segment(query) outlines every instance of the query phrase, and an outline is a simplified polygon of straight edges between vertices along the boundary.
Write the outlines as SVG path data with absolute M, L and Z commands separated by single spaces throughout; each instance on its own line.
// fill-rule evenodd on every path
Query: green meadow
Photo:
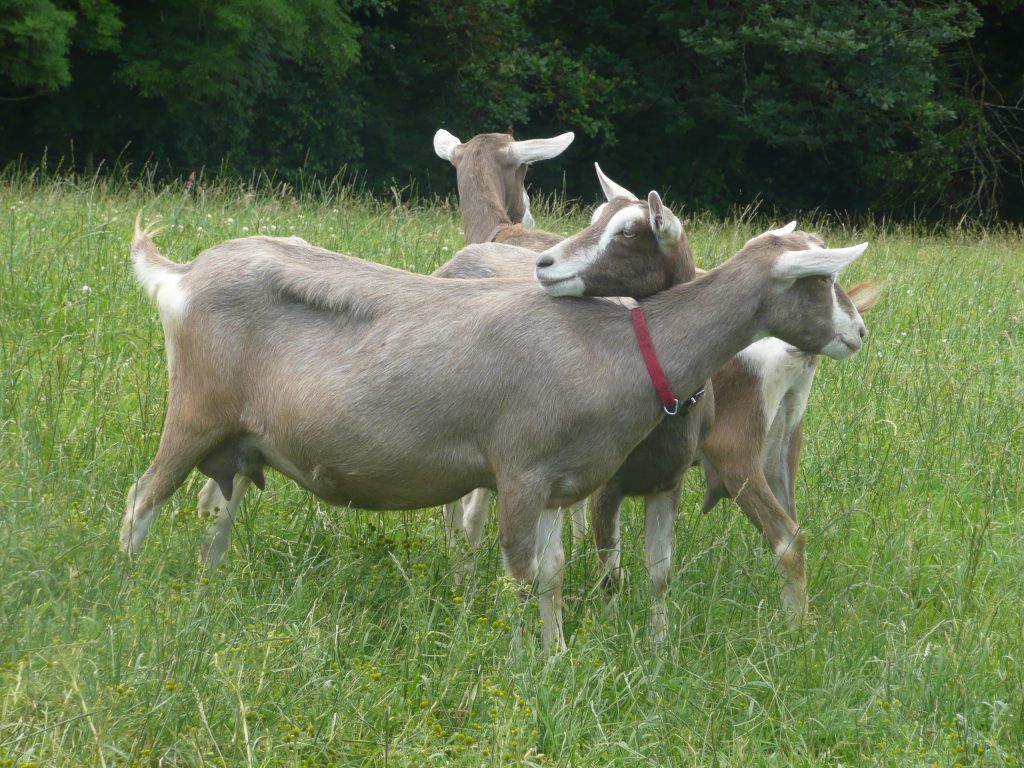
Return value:
M 807 535 L 811 618 L 799 631 L 787 631 L 778 607 L 778 576 L 765 543 L 731 501 L 701 516 L 702 478 L 691 473 L 676 526 L 669 641 L 652 650 L 645 631 L 648 603 L 640 510 L 630 501 L 624 511 L 625 589 L 609 602 L 596 589 L 593 545 L 569 546 L 566 584 L 568 652 L 542 653 L 535 602 L 522 602 L 502 571 L 493 518 L 473 576 L 459 589 L 452 582 L 459 555 L 446 551 L 440 509 L 382 512 L 328 507 L 276 473 L 244 502 L 226 564 L 206 574 L 196 559 L 207 521 L 197 515 L 198 473 L 169 501 L 134 563 L 118 552 L 117 535 L 125 493 L 156 452 L 165 411 L 166 367 L 159 317 L 132 277 L 127 247 L 137 211 L 166 227 L 155 239 L 165 256 L 183 262 L 224 239 L 255 234 L 297 234 L 317 245 L 424 273 L 446 261 L 462 243 L 457 207 L 447 202 L 409 205 L 337 186 L 297 193 L 270 186 L 157 186 L 10 173 L 0 181 L 0 766 L 571 766 L 638 765 L 763 766 L 1024 766 L 1024 241 L 1014 228 L 860 225 L 819 215 L 799 222 L 838 246 L 869 239 L 871 248 L 843 279 L 884 281 L 885 297 L 868 316 L 867 346 L 850 362 L 822 361 L 809 407 L 797 502 Z M 685 199 L 670 194 L 665 202 L 684 214 L 698 266 L 713 267 L 778 219 L 743 212 L 725 220 L 686 210 Z M 569 234 L 586 224 L 588 210 L 559 200 L 535 205 L 539 226 Z

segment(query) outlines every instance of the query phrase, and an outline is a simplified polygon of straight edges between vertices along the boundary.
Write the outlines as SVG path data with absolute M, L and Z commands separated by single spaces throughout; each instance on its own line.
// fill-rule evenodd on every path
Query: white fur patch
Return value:
M 133 243 L 132 250 L 134 269 L 138 281 L 149 297 L 156 305 L 161 317 L 165 324 L 177 325 L 187 312 L 188 304 L 188 296 L 181 284 L 182 275 L 170 271 L 150 261 L 144 245 L 140 243 Z
M 151 295 L 159 310 L 161 318 L 171 322 L 175 325 L 179 324 L 186 314 L 188 307 L 188 295 L 181 283 L 183 276 L 169 273 L 157 282 L 155 290 Z
M 799 406 L 797 417 L 802 416 L 814 376 L 815 366 L 807 364 L 807 358 L 798 352 L 795 347 L 775 337 L 769 337 L 753 343 L 736 355 L 738 361 L 749 371 L 757 376 L 761 384 L 761 409 L 767 431 L 774 420 L 783 401 L 789 393 L 796 393 Z
M 549 295 L 556 296 L 582 296 L 585 288 L 584 281 L 578 276 L 557 281 L 553 283 L 546 283 L 542 280 L 542 285 L 544 289 Z

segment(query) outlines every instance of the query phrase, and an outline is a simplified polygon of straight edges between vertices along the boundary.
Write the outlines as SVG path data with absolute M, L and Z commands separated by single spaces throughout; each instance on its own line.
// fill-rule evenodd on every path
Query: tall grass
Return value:
M 115 546 L 124 493 L 155 453 L 164 413 L 166 377 L 161 330 L 154 310 L 131 278 L 126 248 L 136 211 L 167 225 L 157 241 L 166 256 L 183 261 L 230 236 L 294 233 L 329 248 L 425 273 L 446 260 L 462 242 L 453 206 L 377 201 L 340 184 L 292 195 L 278 187 L 57 179 L 12 172 L 0 185 L 0 766 L 429 765 L 1003 766 L 1024 764 L 1024 523 L 1022 519 L 1024 251 L 1019 232 L 964 228 L 942 232 L 823 219 L 800 223 L 843 245 L 869 238 L 873 246 L 845 280 L 884 279 L 887 298 L 866 318 L 872 333 L 857 359 L 821 364 L 809 411 L 797 500 L 808 535 L 812 618 L 800 632 L 786 632 L 779 616 L 776 574 L 765 544 L 731 503 L 700 516 L 700 480 L 690 477 L 675 532 L 676 562 L 667 645 L 652 652 L 646 638 L 647 590 L 639 519 L 631 503 L 624 512 L 627 588 L 609 603 L 594 593 L 594 553 L 587 544 L 569 553 L 567 583 L 569 652 L 550 657 L 540 651 L 535 612 L 503 578 L 493 531 L 471 581 L 456 591 L 438 510 L 384 513 L 329 508 L 276 475 L 244 504 L 227 563 L 210 575 L 196 565 L 205 522 L 196 517 L 197 475 L 165 507 L 136 563 L 127 561 Z M 713 267 L 772 221 L 741 213 L 725 221 L 696 214 L 687 225 L 699 265 Z M 542 226 L 569 233 L 586 221 L 576 206 L 559 203 L 536 212 Z

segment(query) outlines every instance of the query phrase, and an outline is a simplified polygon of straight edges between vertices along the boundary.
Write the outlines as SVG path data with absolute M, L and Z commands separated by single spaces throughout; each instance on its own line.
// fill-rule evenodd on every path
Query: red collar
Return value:
M 624 299 L 623 303 L 629 308 L 636 337 L 650 377 L 666 415 L 674 416 L 681 412 L 685 414 L 705 393 L 704 387 L 700 388 L 689 397 L 681 401 L 674 395 L 661 366 L 656 353 L 650 333 L 644 309 L 633 299 Z

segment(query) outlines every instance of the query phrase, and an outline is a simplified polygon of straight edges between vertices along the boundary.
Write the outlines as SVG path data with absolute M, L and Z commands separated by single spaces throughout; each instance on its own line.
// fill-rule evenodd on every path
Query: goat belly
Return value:
M 311 462 L 305 468 L 287 457 L 283 452 L 269 448 L 262 448 L 267 464 L 332 505 L 384 510 L 415 509 L 443 504 L 459 498 L 475 488 L 489 485 L 479 477 L 454 476 L 440 467 L 425 467 L 371 464 L 342 459 Z

